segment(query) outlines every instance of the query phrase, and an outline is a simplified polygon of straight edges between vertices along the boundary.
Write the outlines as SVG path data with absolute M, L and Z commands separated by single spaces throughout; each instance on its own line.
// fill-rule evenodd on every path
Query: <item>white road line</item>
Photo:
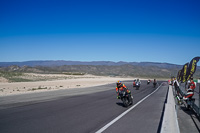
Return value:
M 148 95 L 138 102 L 133 106 L 124 112 L 109 123 L 97 131 L 96 133 L 102 133 L 104 131 L 113 124 L 125 115 L 138 105 L 142 102 L 147 98 L 153 94 L 160 88 L 163 83 L 157 88 L 157 89 Z

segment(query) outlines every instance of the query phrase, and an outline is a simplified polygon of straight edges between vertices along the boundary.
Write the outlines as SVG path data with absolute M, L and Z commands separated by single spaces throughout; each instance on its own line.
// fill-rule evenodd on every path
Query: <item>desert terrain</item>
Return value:
M 16 77 L 16 78 L 29 80 L 27 81 L 29 82 L 8 82 L 10 81 L 3 77 L 0 77 L 0 96 L 4 96 L 20 94 L 29 93 L 36 93 L 46 91 L 53 91 L 61 89 L 65 89 L 80 88 L 95 86 L 103 85 L 111 83 L 114 83 L 119 80 L 123 81 L 124 80 L 133 80 L 133 78 L 113 77 L 100 76 L 88 75 L 87 74 L 83 75 L 75 75 L 55 74 L 45 74 L 27 73 L 23 73 L 25 74 Z M 115 87 L 114 85 L 113 88 Z

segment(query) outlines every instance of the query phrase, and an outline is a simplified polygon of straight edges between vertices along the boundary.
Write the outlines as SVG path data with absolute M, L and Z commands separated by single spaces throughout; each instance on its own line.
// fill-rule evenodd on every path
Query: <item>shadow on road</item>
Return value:
M 124 107 L 123 103 L 119 102 L 115 103 L 120 106 Z
M 129 107 L 125 107 L 123 103 L 117 102 L 116 104 L 119 106 L 126 108 L 126 109 L 131 107 L 133 104 L 128 106 Z
M 184 112 L 190 116 L 196 127 L 199 132 L 200 132 L 200 125 L 198 124 L 199 122 L 200 120 L 196 113 L 191 109 L 188 109 L 184 106 L 180 106 L 180 109 L 184 111 Z M 197 120 L 198 122 L 196 122 Z M 196 121 L 195 122 L 195 120 L 196 120 Z

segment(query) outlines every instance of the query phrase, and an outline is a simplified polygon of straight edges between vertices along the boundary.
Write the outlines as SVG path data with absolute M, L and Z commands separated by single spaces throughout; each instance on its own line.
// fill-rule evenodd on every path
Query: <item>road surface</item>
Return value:
M 54 133 L 56 132 L 63 133 L 90 133 L 96 132 L 103 128 L 107 124 L 114 120 L 117 117 L 127 110 L 131 108 L 124 108 L 121 101 L 116 98 L 115 88 L 116 84 L 109 84 L 107 85 L 99 86 L 97 87 L 83 88 L 44 93 L 23 95 L 19 95 L 7 97 L 0 97 L 0 132 L 3 133 Z M 136 105 L 139 102 L 148 95 L 149 95 L 146 99 L 132 109 L 130 111 L 117 121 L 104 130 L 104 132 L 108 133 L 112 132 L 117 133 L 125 132 L 127 133 L 132 132 L 140 133 L 147 132 L 151 133 L 159 132 L 161 126 L 163 111 L 168 89 L 167 83 L 159 82 L 159 84 L 164 83 L 159 87 L 153 88 L 152 84 L 146 86 L 146 81 L 142 81 L 142 84 L 139 90 L 135 90 L 132 86 L 132 81 L 126 81 L 125 84 L 132 92 L 134 98 L 134 102 L 132 106 Z M 155 92 L 156 92 L 151 95 L 148 94 Z

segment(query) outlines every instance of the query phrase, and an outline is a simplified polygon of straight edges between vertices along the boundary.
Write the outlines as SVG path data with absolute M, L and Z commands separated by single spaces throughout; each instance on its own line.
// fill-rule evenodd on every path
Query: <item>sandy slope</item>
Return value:
M 133 80 L 133 78 L 129 78 L 109 77 L 96 76 L 90 75 L 86 75 L 82 76 L 78 76 L 80 77 L 75 76 L 71 76 L 70 80 L 69 78 L 60 80 L 44 81 L 26 82 L 16 82 L 12 83 L 4 82 L 0 82 L 0 96 L 4 96 L 17 94 L 28 93 L 32 93 L 44 91 L 51 91 L 61 89 L 67 89 L 84 87 L 88 87 L 102 85 L 111 83 L 115 83 L 118 80 Z

